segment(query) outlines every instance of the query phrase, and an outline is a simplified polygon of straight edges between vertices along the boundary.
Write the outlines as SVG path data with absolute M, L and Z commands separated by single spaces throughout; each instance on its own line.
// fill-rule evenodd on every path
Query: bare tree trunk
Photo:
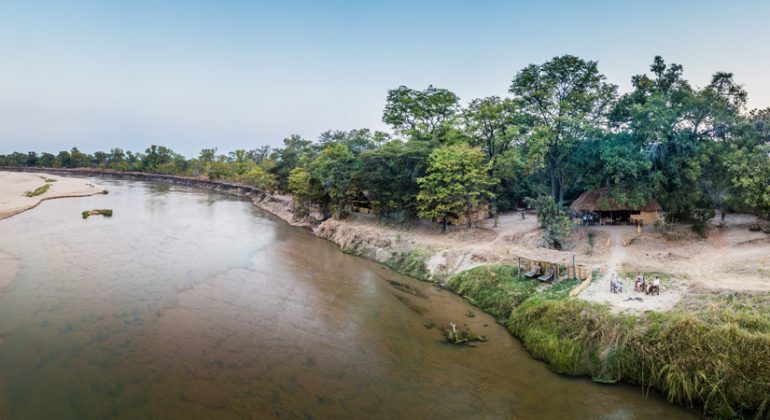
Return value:
M 466 204 L 466 212 L 467 224 L 468 228 L 471 228 L 472 226 L 473 221 L 472 220 L 472 207 L 470 204 Z

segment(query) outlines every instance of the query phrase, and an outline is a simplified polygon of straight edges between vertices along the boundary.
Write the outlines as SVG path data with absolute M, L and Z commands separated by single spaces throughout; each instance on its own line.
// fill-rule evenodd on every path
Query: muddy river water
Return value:
M 693 414 L 630 386 L 607 386 L 556 375 L 530 356 L 504 328 L 460 298 L 429 284 L 401 276 L 382 266 L 341 252 L 336 246 L 254 208 L 249 201 L 192 188 L 140 182 L 100 180 L 110 195 L 48 201 L 31 211 L 0 221 L 0 252 L 19 261 L 16 277 L 0 296 L 0 419 L 75 418 L 599 418 L 693 418 Z M 476 347 L 457 347 L 442 343 L 439 327 L 453 322 L 490 338 Z M 115 216 L 82 218 L 80 212 L 91 208 L 112 208 Z

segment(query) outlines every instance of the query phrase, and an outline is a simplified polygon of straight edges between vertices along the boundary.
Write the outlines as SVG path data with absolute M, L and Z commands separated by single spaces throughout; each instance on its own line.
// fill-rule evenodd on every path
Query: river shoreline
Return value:
M 634 315 L 612 313 L 604 306 L 565 297 L 574 284 L 565 282 L 563 289 L 554 294 L 541 293 L 534 289 L 518 290 L 513 277 L 492 262 L 484 261 L 448 276 L 432 267 L 420 244 L 413 241 L 399 241 L 397 236 L 384 238 L 337 220 L 294 216 L 291 197 L 270 195 L 249 186 L 223 181 L 144 173 L 77 169 L 57 169 L 30 171 L 20 168 L 0 168 L 25 172 L 46 172 L 84 176 L 100 176 L 162 182 L 180 185 L 201 187 L 218 192 L 250 198 L 254 205 L 291 225 L 309 230 L 319 237 L 333 242 L 344 251 L 384 264 L 403 274 L 436 283 L 469 300 L 472 304 L 493 315 L 519 340 L 534 358 L 544 361 L 555 372 L 572 376 L 589 376 L 601 382 L 624 382 L 658 390 L 671 401 L 688 407 L 702 407 L 708 415 L 719 417 L 757 414 L 768 415 L 762 408 L 768 401 L 765 382 L 768 368 L 745 354 L 765 354 L 770 348 L 767 338 L 751 328 L 735 330 L 734 323 L 741 312 L 725 315 L 733 301 L 708 301 L 713 307 L 705 309 L 694 302 L 691 307 L 677 311 Z M 757 386 L 745 383 L 748 375 L 756 375 Z M 714 362 L 715 372 L 706 365 Z
M 16 215 L 36 207 L 44 201 L 54 199 L 84 197 L 106 193 L 103 187 L 72 178 L 55 179 L 44 176 L 41 171 L 16 171 L 4 173 L 0 181 L 0 220 Z

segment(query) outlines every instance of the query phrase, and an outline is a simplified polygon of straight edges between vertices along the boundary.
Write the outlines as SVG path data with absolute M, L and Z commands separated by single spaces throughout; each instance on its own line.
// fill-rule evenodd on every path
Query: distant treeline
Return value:
M 300 210 L 320 209 L 326 215 L 341 215 L 354 206 L 367 207 L 380 216 L 405 218 L 422 217 L 444 222 L 488 207 L 494 214 L 529 202 L 556 208 L 588 189 L 607 188 L 619 204 L 643 204 L 653 197 L 662 204 L 670 221 L 700 222 L 713 216 L 713 209 L 751 212 L 766 218 L 770 215 L 770 109 L 747 111 L 747 92 L 735 82 L 731 73 L 716 72 L 708 85 L 697 88 L 683 78 L 683 68 L 656 56 L 648 74 L 632 76 L 632 91 L 622 96 L 598 69 L 596 62 L 565 55 L 539 65 L 529 65 L 514 75 L 507 98 L 495 96 L 472 100 L 463 107 L 458 97 L 449 90 L 433 87 L 417 90 L 402 86 L 388 92 L 382 120 L 392 127 L 392 134 L 364 129 L 323 132 L 315 142 L 293 135 L 283 140 L 283 148 L 263 147 L 220 154 L 216 148 L 205 149 L 191 160 L 165 147 L 152 145 L 141 154 L 114 148 L 108 152 L 82 153 L 76 148 L 55 154 L 30 152 L 0 155 L 0 165 L 44 167 L 91 167 L 205 177 L 242 182 L 270 191 L 292 192 Z

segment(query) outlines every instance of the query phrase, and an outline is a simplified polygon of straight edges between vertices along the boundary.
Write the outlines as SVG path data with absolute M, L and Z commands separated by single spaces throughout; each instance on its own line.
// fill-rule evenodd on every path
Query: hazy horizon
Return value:
M 470 99 L 491 95 L 506 96 L 512 78 L 522 67 L 568 53 L 599 62 L 599 69 L 624 92 L 630 88 L 630 76 L 646 72 L 655 55 L 684 66 L 686 78 L 696 86 L 706 85 L 715 71 L 730 71 L 749 93 L 749 109 L 770 107 L 770 84 L 766 83 L 770 55 L 763 43 L 770 38 L 770 3 L 757 1 L 680 1 L 675 5 L 656 0 L 643 2 L 575 4 L 565 1 L 470 4 L 458 1 L 373 5 L 336 1 L 322 5 L 304 1 L 286 4 L 237 2 L 168 2 L 163 5 L 141 1 L 124 5 L 77 1 L 65 5 L 50 2 L 0 3 L 0 52 L 4 59 L 0 69 L 0 153 L 67 150 L 74 146 L 88 153 L 115 147 L 142 152 L 149 144 L 163 144 L 187 156 L 195 156 L 201 148 L 216 146 L 223 152 L 267 144 L 276 147 L 293 132 L 313 140 L 325 130 L 364 128 L 386 130 L 381 118 L 387 90 L 403 85 L 421 89 L 430 84 L 455 91 L 465 105 Z

